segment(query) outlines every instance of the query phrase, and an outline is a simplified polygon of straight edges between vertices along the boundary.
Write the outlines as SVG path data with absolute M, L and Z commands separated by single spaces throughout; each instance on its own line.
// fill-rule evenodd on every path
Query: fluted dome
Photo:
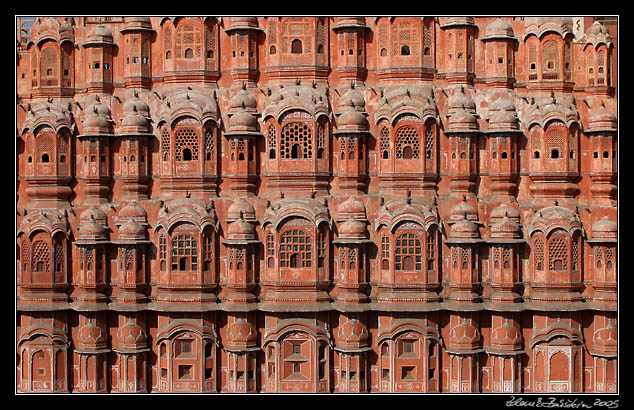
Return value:
M 242 319 L 238 319 L 227 327 L 226 338 L 226 344 L 229 348 L 238 350 L 243 349 L 255 348 L 257 344 L 257 333 L 253 326 L 248 322 Z
M 107 337 L 103 329 L 95 325 L 92 321 L 88 321 L 88 323 L 81 327 L 79 329 L 77 341 L 78 348 L 82 350 L 99 350 L 107 348 Z
M 238 29 L 258 29 L 258 22 L 257 17 L 248 16 L 246 17 L 231 17 L 229 29 L 235 30 Z
M 335 23 L 332 29 L 347 28 L 366 28 L 365 17 L 359 17 L 347 16 L 345 17 L 339 17 L 335 18 Z
M 612 354 L 616 354 L 618 346 L 618 334 L 616 326 L 615 327 L 610 319 L 607 326 L 596 331 L 593 336 L 593 351 L 599 351 L 605 353 Z
M 144 330 L 129 317 L 128 320 L 124 325 L 120 327 L 117 333 L 117 339 L 121 341 L 123 349 L 134 349 L 145 348 L 147 343 L 147 336 Z
M 360 321 L 356 319 L 349 320 L 341 326 L 338 331 L 338 339 L 337 346 L 344 349 L 348 348 L 352 349 L 364 347 L 368 345 L 368 341 L 369 333 L 365 325 Z
M 523 339 L 520 331 L 517 327 L 513 326 L 509 322 L 505 322 L 503 325 L 494 329 L 491 334 L 491 347 L 498 351 L 516 351 L 522 349 L 522 343 Z
M 481 338 L 480 333 L 476 327 L 464 320 L 461 323 L 453 327 L 450 332 L 449 344 L 452 349 L 465 351 L 469 351 L 475 348 L 479 345 Z
M 453 26 L 475 26 L 475 21 L 473 17 L 455 16 L 445 17 L 441 25 L 442 28 Z

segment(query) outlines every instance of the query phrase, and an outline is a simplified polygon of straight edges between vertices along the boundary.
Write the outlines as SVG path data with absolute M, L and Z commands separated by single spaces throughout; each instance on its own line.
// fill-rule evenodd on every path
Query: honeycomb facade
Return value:
M 617 151 L 616 44 L 601 22 L 558 17 L 294 17 L 40 17 L 17 36 L 16 390 L 25 393 L 617 393 L 617 276 Z

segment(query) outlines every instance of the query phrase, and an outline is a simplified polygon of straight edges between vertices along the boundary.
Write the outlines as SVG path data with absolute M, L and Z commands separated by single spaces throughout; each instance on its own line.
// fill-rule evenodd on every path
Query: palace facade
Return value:
M 618 384 L 617 147 L 616 44 L 606 25 L 588 18 L 555 17 L 39 17 L 27 27 L 19 20 L 16 47 L 16 390 L 25 393 L 414 393 L 616 393 Z

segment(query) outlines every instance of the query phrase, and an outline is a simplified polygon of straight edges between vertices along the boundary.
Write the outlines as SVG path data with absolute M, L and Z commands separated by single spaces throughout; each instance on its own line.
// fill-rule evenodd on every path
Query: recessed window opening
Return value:
M 185 148 L 182 153 L 183 157 L 183 161 L 191 161 L 192 159 L 192 153 L 190 149 L 189 148 Z
M 409 46 L 405 45 L 404 44 L 401 48 L 401 55 L 410 55 L 410 50 Z
M 296 39 L 291 42 L 291 53 L 294 54 L 301 54 L 303 51 L 302 44 L 301 40 L 297 39 Z

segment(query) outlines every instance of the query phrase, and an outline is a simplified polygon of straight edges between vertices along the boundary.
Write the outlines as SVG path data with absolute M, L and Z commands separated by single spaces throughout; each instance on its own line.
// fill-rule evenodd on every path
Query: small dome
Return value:
M 104 212 L 96 206 L 91 206 L 80 215 L 79 236 L 82 239 L 94 239 L 92 240 L 106 239 L 106 224 L 107 218 Z
M 109 108 L 98 100 L 95 100 L 93 104 L 86 109 L 87 113 L 82 122 L 83 127 L 82 130 L 82 134 L 87 136 L 100 135 L 111 135 L 111 125 L 112 123 L 110 115 L 111 115 Z
M 151 21 L 149 17 L 124 17 L 124 29 L 121 31 L 138 30 L 153 30 Z
M 90 321 L 88 323 L 80 328 L 78 334 L 78 344 L 80 348 L 97 349 L 106 347 L 107 339 L 105 334 L 103 330 Z
M 242 319 L 239 319 L 228 326 L 226 335 L 227 339 L 227 344 L 231 347 L 250 347 L 255 346 L 257 339 L 257 335 L 255 330 L 251 324 Z
M 344 130 L 350 128 L 367 130 L 367 121 L 365 116 L 360 112 L 349 108 L 342 112 L 338 119 L 337 123 L 338 129 Z
M 610 319 L 607 326 L 596 331 L 593 338 L 594 347 L 604 351 L 616 351 L 618 342 L 618 334 L 616 326 L 615 327 Z
M 113 38 L 112 33 L 109 28 L 100 24 L 90 31 L 86 36 L 86 40 L 83 45 L 92 44 L 113 44 Z
M 360 321 L 354 318 L 349 320 L 340 327 L 338 333 L 338 340 L 337 344 L 343 347 L 359 348 L 367 346 L 368 342 L 369 333 L 365 325 Z
M 471 205 L 466 201 L 466 196 L 463 196 L 462 200 L 451 208 L 450 215 L 450 220 L 455 220 L 466 219 L 472 221 L 478 221 L 478 216 L 477 209 Z
M 508 21 L 504 19 L 498 18 L 487 25 L 485 32 L 485 37 L 482 39 L 515 39 L 515 38 L 512 26 Z
M 147 338 L 145 331 L 137 324 L 129 318 L 129 319 L 124 325 L 120 327 L 117 333 L 118 339 L 127 348 L 137 348 L 146 346 Z
M 255 233 L 254 226 L 248 222 L 241 218 L 229 224 L 228 233 L 228 237 L 232 239 L 252 239 L 255 237 Z
M 465 349 L 470 349 L 478 345 L 480 341 L 480 334 L 477 328 L 465 320 L 463 322 L 457 325 L 451 330 L 450 335 L 449 342 L 453 347 Z
M 125 221 L 119 228 L 119 239 L 137 239 L 144 238 L 145 231 L 144 227 L 140 224 L 134 221 Z
M 475 112 L 476 105 L 473 99 L 467 95 L 464 91 L 464 87 L 461 86 L 449 97 L 448 102 L 450 112 L 457 110 L 462 109 L 470 110 Z
M 365 230 L 365 224 L 359 220 L 349 219 L 342 223 L 338 229 L 339 236 L 343 238 L 350 239 L 366 239 Z
M 354 197 L 350 196 L 350 197 L 340 204 L 337 210 L 338 217 L 341 218 L 346 217 L 348 218 L 365 219 L 366 215 L 365 207 L 363 203 Z
M 247 110 L 251 110 L 255 111 L 257 108 L 257 101 L 255 97 L 251 93 L 246 90 L 246 84 L 243 83 L 240 91 L 233 96 L 230 100 L 229 105 L 230 111 L 243 108 Z
M 227 212 L 227 221 L 230 222 L 240 219 L 241 213 L 244 220 L 251 221 L 255 221 L 256 217 L 255 211 L 252 205 L 248 202 L 242 198 L 239 198 L 230 205 Z
M 615 114 L 614 114 L 605 107 L 604 102 L 597 108 L 591 109 L 588 116 L 588 121 L 589 125 L 588 130 L 617 130 L 617 118 Z
M 462 26 L 467 25 L 474 26 L 475 22 L 473 17 L 456 16 L 453 16 L 449 17 L 445 17 L 443 22 L 441 26 L 442 28 L 450 26 Z
M 498 238 L 518 238 L 521 236 L 521 232 L 519 224 L 515 221 L 507 216 L 505 216 L 491 226 L 491 237 Z
M 240 29 L 249 28 L 258 28 L 258 22 L 257 17 L 250 16 L 248 17 L 231 17 L 230 27 L 233 29 L 242 28 Z
M 256 117 L 246 111 L 242 110 L 237 112 L 230 117 L 229 124 L 229 130 L 231 133 L 248 132 L 257 132 L 257 128 L 258 124 Z
M 477 238 L 479 234 L 477 226 L 474 222 L 467 220 L 465 214 L 465 218 L 457 221 L 452 225 L 451 230 L 451 238 L 467 238 L 465 239 L 473 238 Z
M 500 205 L 493 209 L 489 217 L 491 221 L 498 219 L 505 217 L 505 216 L 509 218 L 519 220 L 520 216 L 519 212 L 514 206 L 507 202 L 505 202 L 500 204 Z
M 365 17 L 338 17 L 334 20 L 336 21 L 333 29 L 348 27 L 366 27 L 365 21 Z
M 612 221 L 608 216 L 604 216 L 604 217 L 595 223 L 592 227 L 592 239 L 617 239 L 618 226 L 616 222 Z
M 465 110 L 459 110 L 449 117 L 449 130 L 477 130 L 477 120 L 475 116 L 471 113 Z
M 517 350 L 521 348 L 523 339 L 520 330 L 512 325 L 508 322 L 506 322 L 501 326 L 496 328 L 492 331 L 491 338 L 491 343 L 492 347 L 502 350 Z

